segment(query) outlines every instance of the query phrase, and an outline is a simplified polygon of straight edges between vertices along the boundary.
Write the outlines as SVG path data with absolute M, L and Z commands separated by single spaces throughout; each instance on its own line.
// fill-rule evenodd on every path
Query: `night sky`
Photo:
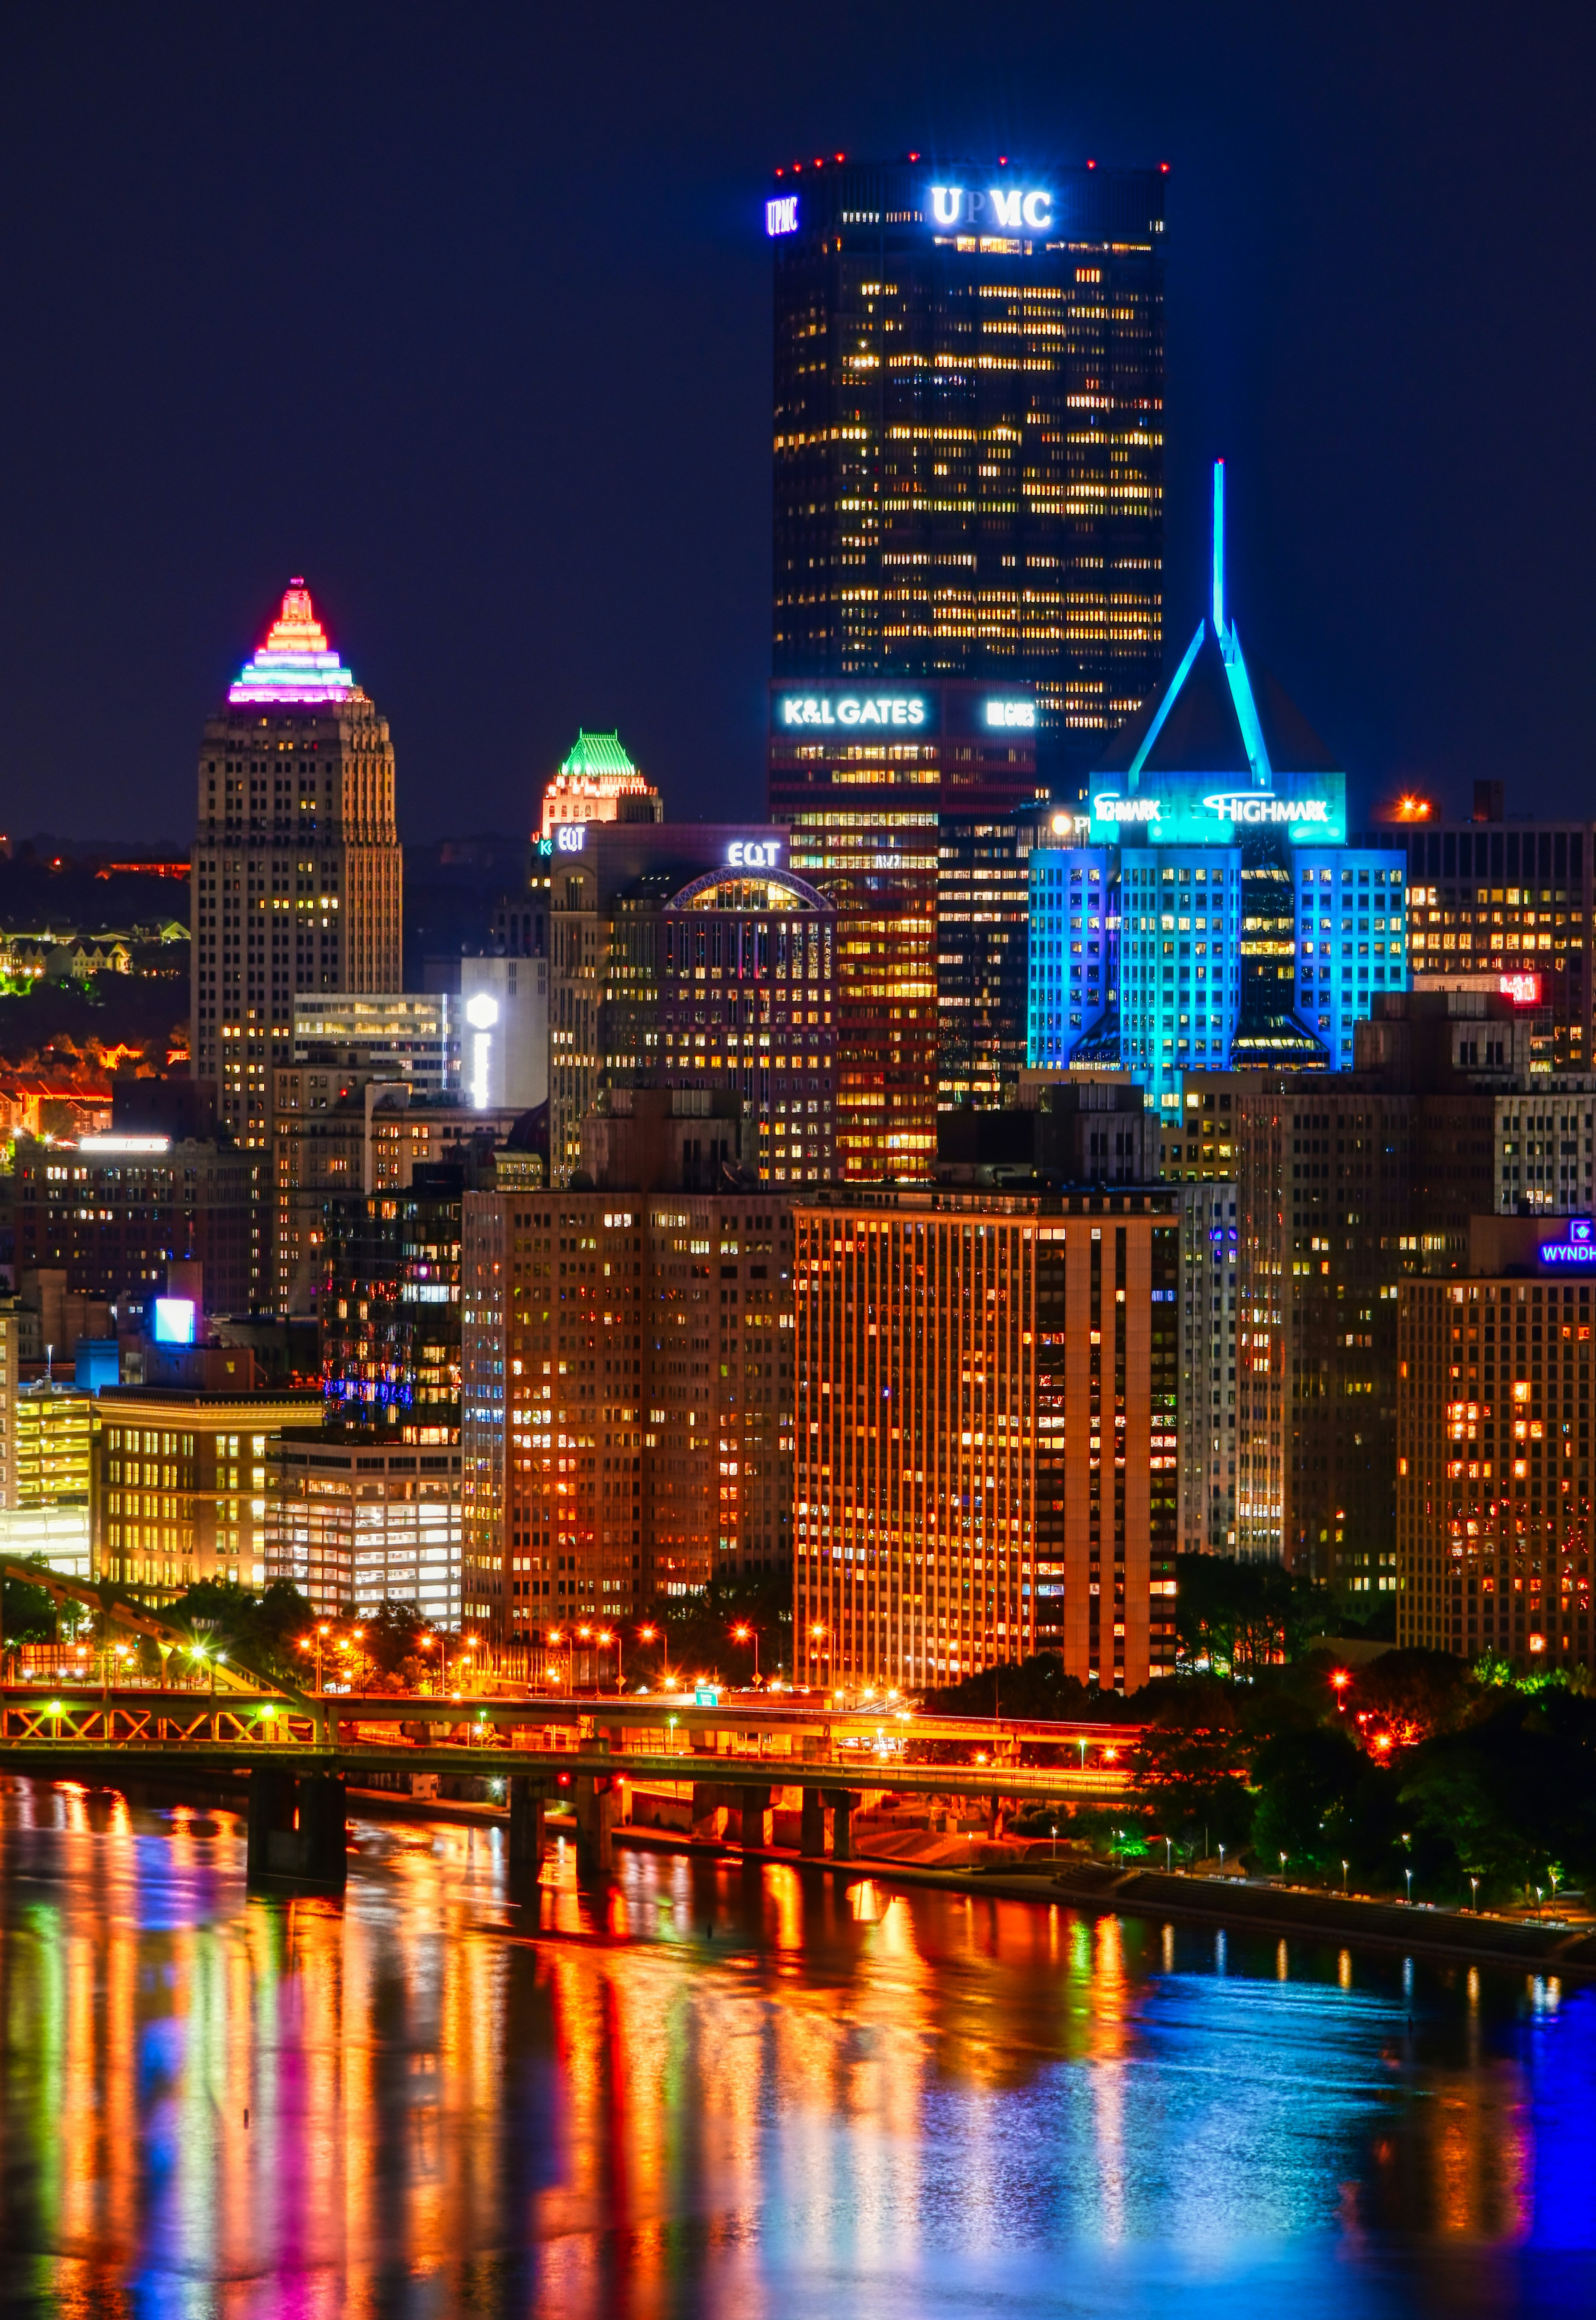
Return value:
M 1202 608 L 1209 460 L 1230 460 L 1230 602 L 1247 647 L 1269 663 L 1350 768 L 1356 804 L 1411 780 L 1466 811 L 1474 776 L 1503 776 L 1519 810 L 1596 812 L 1590 750 L 1592 336 L 1587 150 L 1596 12 L 1582 8 L 969 5 L 253 8 L 17 8 L 1 66 L 0 824 L 9 831 L 187 840 L 199 726 L 260 636 L 290 574 L 305 573 L 339 648 L 393 726 L 404 836 L 527 828 L 537 791 L 579 725 L 618 727 L 676 814 L 763 809 L 762 716 L 769 633 L 769 262 L 759 209 L 774 164 L 824 151 L 1169 163 L 1166 638 L 1177 655 Z

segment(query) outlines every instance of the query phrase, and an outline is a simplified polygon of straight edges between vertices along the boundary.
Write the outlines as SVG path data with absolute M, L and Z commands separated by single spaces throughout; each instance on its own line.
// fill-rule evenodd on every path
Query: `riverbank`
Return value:
M 926 1890 L 1074 1908 L 1088 1915 L 1154 1917 L 1238 1931 L 1337 1942 L 1474 1964 L 1596 1978 L 1596 1929 L 1525 1921 L 1269 1884 L 1080 1862 L 1015 1866 L 935 1867 L 864 1854 L 847 1859 L 803 1856 L 790 1848 L 746 1848 L 663 1829 L 622 1825 L 612 1832 L 615 1844 L 633 1849 L 803 1867 L 849 1882 L 867 1880 L 885 1887 Z M 488 1802 L 412 1797 L 398 1792 L 349 1788 L 347 1807 L 351 1817 L 501 1828 L 508 1826 L 508 1808 Z M 116 1783 L 148 1804 L 175 1793 L 191 1803 L 237 1806 L 248 1778 L 218 1781 L 213 1775 L 188 1781 L 169 1777 Z M 573 1831 L 574 1817 L 558 1811 L 549 1817 L 552 1834 Z

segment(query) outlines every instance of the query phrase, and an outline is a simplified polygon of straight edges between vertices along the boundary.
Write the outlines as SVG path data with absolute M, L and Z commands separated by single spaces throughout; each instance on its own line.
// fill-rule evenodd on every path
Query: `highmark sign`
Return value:
M 1571 1218 L 1568 1223 L 1568 1236 L 1565 1240 L 1543 1242 L 1539 1246 L 1538 1256 L 1542 1265 L 1562 1267 L 1596 1267 L 1596 1226 L 1591 1219 Z
M 1347 838 L 1345 779 L 1340 774 L 1297 775 L 1276 773 L 1267 789 L 1242 784 L 1216 785 L 1212 775 L 1161 775 L 1126 793 L 1118 775 L 1093 776 L 1090 797 L 1092 842 L 1099 844 L 1227 844 L 1254 833 L 1278 832 L 1291 843 L 1344 845 Z

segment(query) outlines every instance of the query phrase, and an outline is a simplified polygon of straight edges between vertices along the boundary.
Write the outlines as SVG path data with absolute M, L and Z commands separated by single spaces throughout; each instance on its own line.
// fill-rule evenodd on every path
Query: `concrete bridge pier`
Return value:
M 512 1871 L 522 1871 L 537 1878 L 546 1847 L 547 1789 L 545 1783 L 526 1775 L 512 1775 L 509 1781 L 509 1862 Z
M 851 1827 L 853 1815 L 860 1801 L 860 1792 L 837 1790 L 824 1791 L 824 1802 L 832 1814 L 832 1856 L 839 1861 L 854 1858 Z
M 693 1787 L 691 1811 L 691 1834 L 694 1839 L 708 1842 L 718 1841 L 721 1832 L 721 1812 L 726 1802 L 725 1792 L 721 1784 L 695 1781 Z
M 346 1800 L 344 1774 L 318 1772 L 298 1774 L 284 1767 L 258 1763 L 251 1767 L 247 1829 L 247 1877 L 252 1882 L 282 1880 L 315 1886 L 323 1890 L 342 1891 L 347 1882 Z
M 611 1875 L 613 1864 L 613 1829 L 617 1815 L 618 1800 L 609 1776 L 579 1775 L 576 1782 L 575 1810 L 578 1873 L 588 1877 Z
M 736 1792 L 735 1809 L 738 1820 L 738 1843 L 745 1848 L 763 1848 L 768 1844 L 771 1833 L 771 1790 L 767 1787 L 739 1787 Z
M 800 1835 L 800 1852 L 802 1856 L 813 1858 L 823 1857 L 825 1853 L 825 1810 L 822 1791 L 811 1787 L 804 1787 L 802 1791 Z

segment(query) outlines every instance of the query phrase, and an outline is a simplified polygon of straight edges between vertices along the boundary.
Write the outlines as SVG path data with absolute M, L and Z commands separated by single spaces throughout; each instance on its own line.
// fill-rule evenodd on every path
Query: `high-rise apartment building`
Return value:
M 192 891 L 191 1070 L 215 1087 L 217 1117 L 242 1145 L 269 1142 L 273 1068 L 292 1061 L 294 993 L 396 992 L 402 985 L 402 871 L 395 825 L 394 754 L 387 725 L 329 644 L 303 581 L 294 581 L 267 639 L 204 728 L 199 757 Z
M 1180 1364 L 1180 1551 L 1234 1555 L 1237 1548 L 1238 1288 L 1238 1186 L 1234 1179 L 1209 1174 L 1181 1186 Z
M 1179 1221 L 1175 1197 L 1154 1190 L 1029 1195 L 928 1190 L 838 1191 L 796 1207 L 795 1632 L 800 1681 L 813 1684 L 918 1690 L 1052 1649 L 1078 1680 L 1127 1691 L 1174 1669 L 1177 1509 Z
M 468 1172 L 464 1165 L 424 1164 L 411 1169 L 408 1182 L 362 1198 L 333 1197 L 324 1204 L 323 1287 L 321 1301 L 322 1378 L 330 1409 L 345 1419 L 393 1429 L 409 1441 L 458 1442 L 460 1406 L 460 1264 L 463 1195 Z
M 1511 998 L 1532 1022 L 1535 1061 L 1545 1067 L 1576 1071 L 1592 1068 L 1593 977 L 1596 823 L 1503 818 L 1501 784 L 1477 783 L 1475 818 L 1466 824 L 1433 823 L 1382 834 L 1405 847 L 1412 919 L 1412 968 L 1415 989 L 1499 991 Z
M 1029 860 L 1033 845 L 1047 842 L 1041 808 L 1035 807 L 985 818 L 945 814 L 939 819 L 938 889 L 938 1101 L 945 1112 L 966 1102 L 991 1110 L 1013 1103 L 1027 1064 L 1026 1010 L 1029 902 Z
M 1476 1220 L 1468 1278 L 1405 1282 L 1401 1294 L 1397 1442 L 1399 1645 L 1506 1659 L 1522 1672 L 1591 1664 L 1591 1273 L 1596 1252 L 1588 1219 L 1562 1227 L 1487 1218 Z
M 950 676 L 1034 686 L 1047 779 L 1081 768 L 1154 692 L 1161 664 L 1164 458 L 1163 172 L 1075 168 L 1035 172 L 915 156 L 898 162 L 807 164 L 777 172 L 765 213 L 775 259 L 773 667 L 780 680 L 879 680 L 886 692 Z
M 14 1262 L 19 1271 L 58 1268 L 65 1273 L 67 1291 L 108 1301 L 131 1294 L 152 1295 L 164 1289 L 173 1262 L 201 1264 L 206 1312 L 234 1315 L 249 1310 L 263 1233 L 249 1155 L 211 1141 L 175 1140 L 166 1136 L 107 1132 L 83 1137 L 77 1146 L 16 1137 L 14 1151 Z
M 501 1641 L 527 1640 L 570 1619 L 629 1617 L 655 1597 L 700 1590 L 716 1573 L 775 1569 L 791 1554 L 792 1384 L 792 1219 L 773 1193 L 547 1190 L 510 1154 L 500 1155 L 498 1189 L 466 1192 L 463 1287 L 465 1618 Z
M 461 1455 L 457 1426 L 408 1432 L 402 1442 L 390 1432 L 335 1424 L 325 1430 L 289 1426 L 268 1443 L 264 1553 L 267 1582 L 287 1581 L 322 1614 L 374 1615 L 385 1602 L 411 1603 L 424 1620 L 449 1632 L 459 1629 L 461 1615 Z
M 851 1181 L 929 1175 L 935 1157 L 941 1025 L 946 1013 L 970 1055 L 955 1060 L 961 1080 L 977 1067 L 970 1003 L 975 980 L 986 983 L 1002 969 L 975 958 L 973 884 L 960 868 L 975 869 L 975 826 L 1010 825 L 1038 802 L 1037 702 L 1016 685 L 927 682 L 897 688 L 820 682 L 775 684 L 771 693 L 769 793 L 772 820 L 783 826 L 790 868 L 830 900 L 839 917 L 836 972 L 838 1174 Z M 978 1061 L 984 1081 L 1002 1076 L 1002 1031 L 996 1059 Z M 952 920 L 945 970 L 940 912 L 946 898 Z

